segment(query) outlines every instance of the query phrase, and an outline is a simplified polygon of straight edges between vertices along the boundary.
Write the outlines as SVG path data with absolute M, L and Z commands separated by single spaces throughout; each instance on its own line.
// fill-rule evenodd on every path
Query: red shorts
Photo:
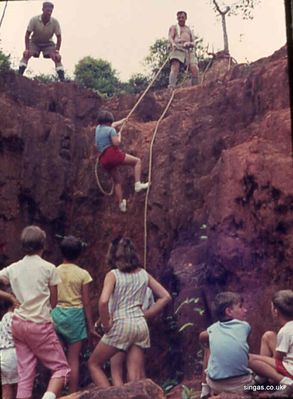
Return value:
M 126 154 L 121 151 L 118 147 L 114 146 L 109 146 L 111 147 L 106 148 L 104 152 L 100 155 L 99 159 L 99 163 L 108 171 L 110 171 L 114 168 L 120 165 L 124 162 Z
M 283 375 L 292 379 L 293 379 L 293 377 L 286 368 L 285 368 L 281 359 L 275 359 L 276 371 Z

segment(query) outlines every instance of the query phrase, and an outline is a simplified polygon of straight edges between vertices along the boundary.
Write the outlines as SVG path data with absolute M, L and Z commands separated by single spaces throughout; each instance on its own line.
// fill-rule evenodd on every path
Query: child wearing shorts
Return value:
M 135 192 L 139 192 L 148 188 L 148 182 L 144 183 L 140 182 L 141 176 L 141 160 L 138 158 L 124 152 L 120 150 L 119 146 L 121 142 L 121 134 L 116 132 L 114 126 L 117 126 L 119 122 L 115 122 L 112 113 L 108 111 L 100 111 L 98 117 L 98 126 L 96 127 L 95 138 L 96 147 L 99 153 L 99 162 L 110 175 L 113 181 L 115 194 L 118 201 L 120 212 L 126 212 L 126 199 L 123 199 L 123 195 L 118 166 L 134 166 L 134 174 L 135 184 L 134 188 Z
M 110 360 L 111 375 L 111 379 L 113 386 L 119 386 L 123 385 L 124 375 L 124 365 L 127 361 L 126 352 L 120 351 L 114 355 Z M 154 304 L 155 300 L 151 289 L 147 286 L 146 294 L 142 306 L 142 310 L 146 310 Z M 144 367 L 140 372 L 141 378 L 145 378 Z M 111 314 L 111 303 L 110 306 L 109 304 Z M 112 302 L 111 299 L 110 297 L 110 302 Z
M 149 330 L 145 320 L 159 313 L 167 304 L 171 299 L 171 297 L 164 287 L 148 273 L 140 267 L 140 262 L 132 241 L 127 238 L 119 237 L 112 242 L 109 248 L 108 255 L 108 264 L 113 270 L 107 273 L 99 302 L 99 309 L 101 321 L 105 333 L 92 354 L 89 360 L 89 368 L 92 379 L 95 384 L 100 387 L 105 388 L 111 386 L 102 368 L 104 363 L 120 351 L 126 352 L 127 356 L 128 381 L 135 381 L 144 377 L 144 349 L 150 347 Z M 142 310 L 142 306 L 146 293 L 147 286 L 149 286 L 157 298 L 156 302 L 145 311 Z M 109 300 L 112 295 L 111 315 L 109 312 Z
M 67 358 L 71 371 L 71 376 L 69 384 L 69 389 L 70 393 L 77 392 L 79 383 L 79 357 L 83 342 L 90 335 L 97 335 L 95 332 L 92 317 L 92 313 L 89 296 L 89 285 L 92 281 L 92 278 L 88 272 L 74 263 L 80 255 L 82 251 L 82 242 L 77 238 L 73 236 L 66 236 L 62 241 L 60 247 L 63 258 L 63 263 L 57 267 L 57 272 L 62 282 L 58 286 L 58 304 L 52 312 L 52 316 L 55 327 L 58 334 L 67 347 Z
M 276 336 L 274 332 L 269 331 L 265 333 L 262 339 L 262 349 L 260 355 L 250 354 L 250 367 L 260 376 L 269 378 L 272 381 L 281 385 L 293 385 L 293 290 L 280 290 L 273 296 L 271 306 L 273 315 L 277 320 L 281 328 Z M 263 354 L 267 351 L 267 355 Z
M 12 326 L 13 306 L 11 301 L 5 300 L 1 302 L 1 308 L 6 312 L 3 316 L 0 322 L 0 368 L 1 374 L 2 396 L 3 399 L 16 399 L 16 391 L 18 379 L 17 366 L 17 360 L 15 346 L 12 335 Z
M 208 360 L 206 380 L 209 389 L 204 385 L 205 390 L 200 397 L 208 397 L 209 391 L 216 393 L 226 392 L 243 393 L 244 386 L 252 383 L 252 373 L 248 366 L 248 359 L 249 348 L 247 340 L 250 333 L 251 327 L 245 320 L 247 311 L 243 304 L 243 300 L 239 294 L 232 292 L 223 292 L 216 295 L 214 303 L 215 311 L 218 321 L 210 326 L 206 331 L 201 332 L 199 338 L 201 343 L 208 352 Z
M 15 308 L 12 320 L 12 333 L 16 349 L 18 376 L 17 398 L 28 399 L 32 397 L 33 385 L 36 373 L 36 367 L 38 359 L 46 367 L 51 370 L 52 374 L 46 391 L 41 399 L 55 399 L 63 387 L 70 372 L 66 358 L 55 331 L 51 318 L 51 311 L 57 304 L 57 285 L 60 281 L 55 266 L 41 258 L 44 248 L 46 237 L 46 233 L 37 226 L 28 226 L 22 231 L 21 238 L 22 248 L 27 256 L 0 271 L 0 280 L 5 284 L 10 284 L 12 291 L 20 305 Z M 7 298 L 6 292 L 0 289 L 0 298 Z

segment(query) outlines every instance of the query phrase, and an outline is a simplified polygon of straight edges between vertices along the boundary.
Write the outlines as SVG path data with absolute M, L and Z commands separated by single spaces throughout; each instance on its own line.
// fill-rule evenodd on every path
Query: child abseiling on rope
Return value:
M 96 128 L 95 141 L 99 154 L 99 162 L 110 175 L 112 177 L 114 185 L 114 191 L 119 204 L 119 208 L 122 212 L 126 212 L 126 199 L 123 199 L 123 194 L 118 166 L 134 166 L 134 174 L 135 184 L 134 188 L 135 192 L 139 192 L 148 188 L 149 182 L 143 183 L 140 181 L 141 177 L 141 162 L 140 158 L 131 155 L 123 152 L 119 147 L 121 142 L 121 134 L 116 132 L 115 128 L 121 121 L 115 123 L 111 112 L 105 110 L 98 113 L 98 124 Z

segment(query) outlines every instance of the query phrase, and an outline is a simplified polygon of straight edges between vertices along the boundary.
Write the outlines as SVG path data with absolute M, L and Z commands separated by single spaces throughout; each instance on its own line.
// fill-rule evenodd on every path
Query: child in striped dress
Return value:
M 124 365 L 127 364 L 127 360 L 126 353 L 122 351 L 120 351 L 114 355 L 110 360 L 111 372 L 111 377 L 112 385 L 117 386 L 119 386 L 123 385 L 124 375 Z M 148 286 L 147 288 L 146 293 L 143 304 L 142 305 L 142 310 L 146 310 L 155 302 L 154 297 L 152 291 Z M 144 367 L 140 372 L 141 378 L 145 378 L 145 374 Z M 111 302 L 111 297 L 110 300 Z M 111 305 L 110 308 L 111 310 Z
M 111 267 L 116 266 L 117 268 L 108 272 L 105 278 L 102 293 L 99 302 L 99 310 L 102 324 L 105 334 L 96 347 L 89 360 L 89 368 L 92 379 L 95 384 L 100 387 L 105 388 L 111 386 L 102 368 L 103 364 L 119 351 L 127 352 L 128 381 L 135 381 L 141 379 L 144 375 L 144 349 L 150 347 L 149 330 L 145 320 L 156 315 L 164 308 L 171 299 L 170 295 L 161 284 L 148 273 L 140 267 L 140 263 L 132 241 L 127 238 L 120 237 L 113 241 L 109 248 L 108 257 L 108 262 Z M 149 309 L 143 311 L 142 306 L 148 285 L 158 299 Z M 112 295 L 111 315 L 109 312 L 109 300 Z

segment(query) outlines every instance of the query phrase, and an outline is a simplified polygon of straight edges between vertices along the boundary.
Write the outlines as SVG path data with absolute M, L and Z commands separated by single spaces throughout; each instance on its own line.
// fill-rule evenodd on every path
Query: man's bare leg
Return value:
M 171 67 L 169 77 L 169 88 L 175 89 L 177 81 L 178 74 L 180 69 L 180 62 L 177 60 L 173 59 L 171 62 Z

